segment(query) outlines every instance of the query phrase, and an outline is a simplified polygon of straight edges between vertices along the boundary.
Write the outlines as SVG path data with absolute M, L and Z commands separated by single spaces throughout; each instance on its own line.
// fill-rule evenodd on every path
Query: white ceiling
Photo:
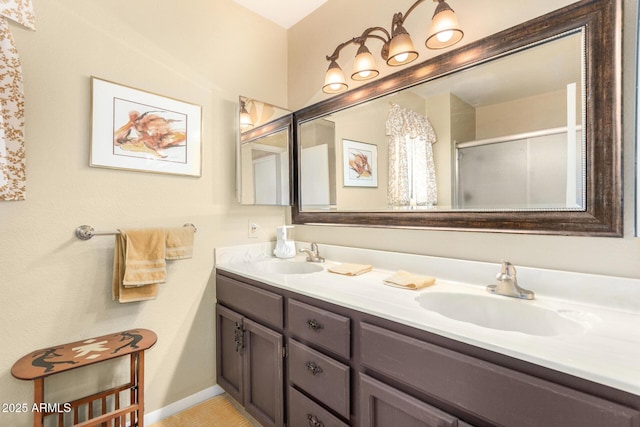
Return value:
M 301 20 L 327 1 L 328 0 L 237 0 L 233 1 L 270 20 L 284 28 L 287 29 Z

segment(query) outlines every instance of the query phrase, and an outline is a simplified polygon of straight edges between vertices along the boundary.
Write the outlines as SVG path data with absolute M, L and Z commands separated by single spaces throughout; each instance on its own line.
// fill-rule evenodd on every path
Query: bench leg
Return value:
M 34 380 L 34 404 L 40 408 L 40 404 L 44 402 L 44 378 L 38 378 Z M 42 427 L 44 422 L 44 413 L 40 411 L 33 411 L 34 423 L 34 427 Z
M 137 404 L 137 409 L 134 413 L 135 420 L 131 419 L 131 424 L 140 427 L 144 427 L 144 350 L 131 354 L 131 361 L 130 368 L 131 382 L 133 385 L 131 392 L 131 405 Z
M 138 385 L 137 389 L 138 399 L 138 413 L 139 427 L 144 427 L 144 351 L 140 351 L 138 354 L 137 375 L 138 379 Z

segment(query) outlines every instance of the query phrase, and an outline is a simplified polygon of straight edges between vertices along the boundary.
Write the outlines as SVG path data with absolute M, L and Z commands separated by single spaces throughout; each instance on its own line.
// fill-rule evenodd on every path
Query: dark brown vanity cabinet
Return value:
M 349 365 L 351 350 L 351 318 L 305 303 L 293 298 L 287 298 L 287 331 L 289 335 L 288 379 L 293 390 L 299 390 L 308 396 L 312 405 L 323 406 L 334 413 L 337 417 L 328 412 L 319 412 L 310 406 L 307 412 L 307 417 L 311 426 L 332 425 L 345 425 L 342 420 L 349 420 L 351 412 L 351 369 Z M 290 413 L 296 411 L 291 404 Z
M 216 359 L 217 383 L 231 396 L 237 401 L 257 420 L 264 426 L 284 427 L 284 390 L 283 334 L 277 331 L 282 329 L 282 296 L 251 287 L 238 281 L 218 276 L 218 302 L 216 306 L 216 334 L 217 352 Z M 275 330 L 265 326 L 271 323 Z
M 599 384 L 367 314 L 250 280 L 219 270 L 217 274 L 217 343 L 218 383 L 266 426 L 285 424 L 289 427 L 472 427 L 500 426 L 513 427 L 640 427 L 640 397 Z M 287 349 L 283 379 L 281 345 L 283 338 Z M 237 351 L 240 329 L 245 333 L 245 347 Z

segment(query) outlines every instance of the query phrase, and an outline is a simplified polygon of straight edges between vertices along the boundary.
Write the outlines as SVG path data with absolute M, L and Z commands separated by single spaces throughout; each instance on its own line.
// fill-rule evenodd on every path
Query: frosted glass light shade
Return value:
M 460 41 L 463 37 L 463 32 L 459 27 L 457 18 L 453 10 L 444 2 L 439 4 L 433 17 L 429 35 L 425 43 L 426 47 L 430 49 L 441 49 L 451 46 Z M 445 7 L 441 8 L 444 3 Z
M 379 72 L 376 66 L 374 57 L 364 44 L 360 46 L 360 47 L 355 58 L 353 68 L 353 72 L 351 76 L 352 79 L 358 81 L 367 80 L 375 77 L 379 75 Z
M 339 93 L 345 91 L 348 87 L 344 74 L 342 70 L 334 60 L 332 60 L 327 71 L 325 75 L 325 81 L 322 89 L 324 93 L 332 94 Z
M 389 50 L 389 57 L 387 60 L 387 64 L 391 66 L 397 66 L 406 64 L 412 62 L 418 57 L 418 53 L 416 50 L 408 33 L 405 31 L 394 35 L 390 43 Z
M 253 122 L 250 115 L 243 104 L 242 103 L 240 110 L 240 126 L 242 130 L 247 130 L 253 128 L 254 126 Z

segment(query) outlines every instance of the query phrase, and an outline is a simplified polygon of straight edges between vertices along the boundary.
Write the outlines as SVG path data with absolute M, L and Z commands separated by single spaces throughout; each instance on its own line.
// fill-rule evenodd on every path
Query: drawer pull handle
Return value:
M 309 320 L 306 322 L 309 328 L 316 332 L 324 328 L 324 326 L 316 320 L 314 319 L 310 320 Z
M 315 363 L 315 362 L 310 361 L 306 363 L 306 365 L 308 372 L 315 376 L 320 374 L 323 372 L 322 368 Z
M 324 425 L 316 416 L 311 414 L 307 414 L 307 417 L 309 424 L 310 427 L 324 427 Z
M 235 322 L 234 339 L 235 347 L 235 351 L 242 354 L 242 350 L 244 347 L 244 331 L 240 322 Z

